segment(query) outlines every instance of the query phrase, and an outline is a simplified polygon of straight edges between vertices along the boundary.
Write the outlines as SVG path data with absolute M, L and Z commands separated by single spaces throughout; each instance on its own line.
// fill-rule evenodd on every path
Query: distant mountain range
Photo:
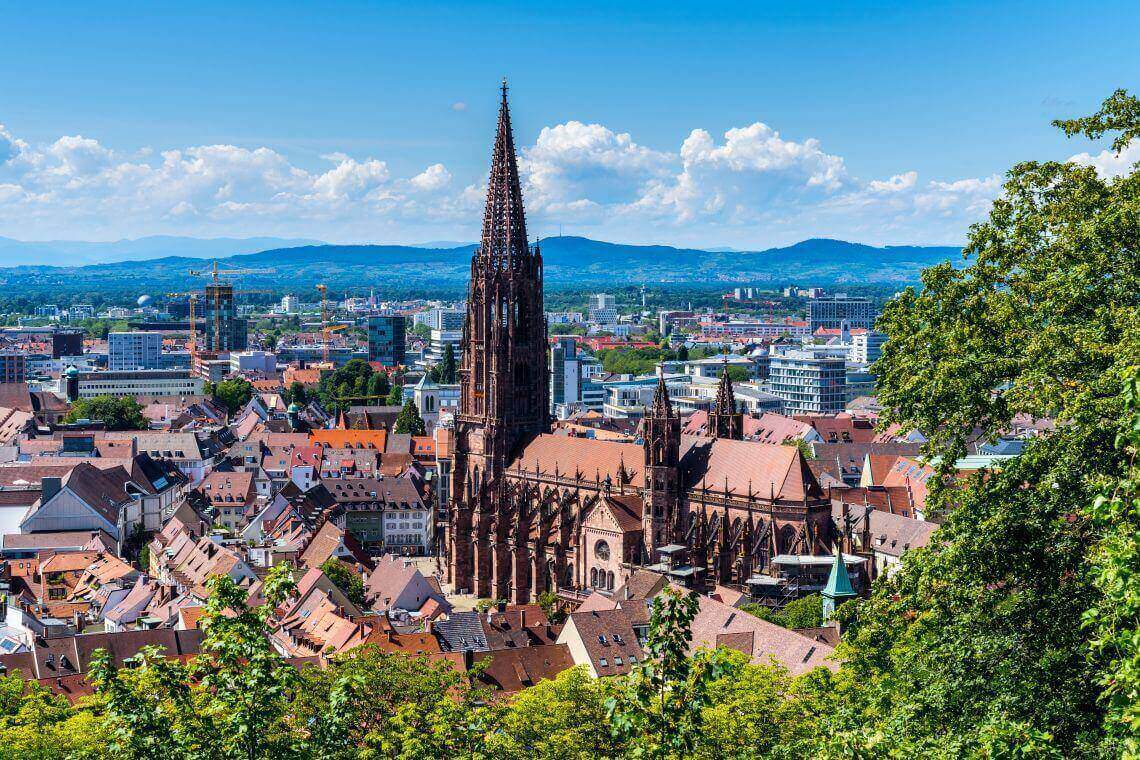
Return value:
M 151 259 L 173 256 L 193 258 L 225 257 L 237 254 L 252 253 L 269 249 L 321 244 L 321 240 L 268 237 L 236 238 L 201 238 L 174 236 L 149 236 L 141 238 L 108 242 L 56 241 L 26 242 L 0 236 L 0 267 L 28 265 L 77 265 Z
M 549 238 L 541 242 L 546 280 L 549 286 L 730 283 L 916 283 L 922 268 L 947 260 L 962 262 L 961 249 L 953 246 L 872 246 L 830 239 L 810 239 L 790 246 L 750 252 L 617 244 L 571 236 Z M 255 239 L 231 241 L 231 255 L 214 254 L 224 267 L 272 269 L 271 273 L 245 275 L 240 278 L 242 288 L 309 289 L 321 281 L 335 291 L 375 288 L 391 295 L 463 288 L 469 276 L 473 243 L 451 247 L 423 247 L 399 245 L 289 245 L 246 253 Z M 187 288 L 186 271 L 200 266 L 204 251 L 225 248 L 221 240 L 206 240 L 196 254 L 65 267 L 40 265 L 0 268 L 0 285 L 41 293 L 47 290 L 156 293 Z M 136 253 L 161 243 L 153 242 L 130 250 Z

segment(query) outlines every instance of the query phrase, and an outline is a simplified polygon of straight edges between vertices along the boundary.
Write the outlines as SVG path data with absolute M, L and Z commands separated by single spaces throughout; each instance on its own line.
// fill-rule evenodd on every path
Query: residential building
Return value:
M 882 347 L 888 337 L 884 334 L 871 330 L 853 332 L 851 337 L 852 343 L 850 358 L 852 362 L 859 364 L 869 364 L 878 360 L 882 352 Z
M 773 354 L 770 361 L 769 390 L 784 401 L 784 414 L 832 414 L 842 412 L 847 402 L 846 381 L 846 362 L 842 356 L 834 356 L 828 351 L 819 351 L 810 346 L 799 350 L 785 350 Z
M 108 334 L 108 370 L 113 371 L 129 371 L 147 369 L 160 369 L 161 361 L 163 334 L 156 332 L 133 331 L 131 332 L 112 332 Z

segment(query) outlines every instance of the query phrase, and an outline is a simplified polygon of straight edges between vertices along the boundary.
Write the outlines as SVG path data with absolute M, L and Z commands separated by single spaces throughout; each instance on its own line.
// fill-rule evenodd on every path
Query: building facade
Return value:
M 864 328 L 869 329 L 874 326 L 876 315 L 872 299 L 864 297 L 851 297 L 845 294 L 836 294 L 812 299 L 809 303 L 809 320 L 812 333 L 821 328 L 830 329 L 840 329 L 845 321 L 850 328 Z
M 134 331 L 130 332 L 112 332 L 108 334 L 108 369 L 112 371 L 127 371 L 145 369 L 159 369 L 162 364 L 162 348 L 163 334 L 156 332 Z
M 846 379 L 846 362 L 843 356 L 834 355 L 830 350 L 813 350 L 809 347 L 802 350 L 787 350 L 773 354 L 770 358 L 768 383 L 770 392 L 783 400 L 785 414 L 832 414 L 844 411 L 847 400 Z
M 395 315 L 371 315 L 367 320 L 368 352 L 369 361 L 378 362 L 386 366 L 396 366 L 405 364 L 405 321 L 403 316 Z
M 543 269 L 540 249 L 528 246 L 520 186 L 504 84 L 480 247 L 473 253 L 460 375 L 461 397 L 455 425 L 447 535 L 448 579 L 456 590 L 523 603 L 549 590 L 577 599 L 604 576 L 606 592 L 621 584 L 634 566 L 653 565 L 661 554 L 688 559 L 670 572 L 693 587 L 714 583 L 745 584 L 778 553 L 816 553 L 831 539 L 830 505 L 798 448 L 721 437 L 684 436 L 664 378 L 658 377 L 644 424 L 641 445 L 549 434 L 548 355 L 542 300 Z M 736 434 L 736 408 L 717 409 L 717 433 Z M 729 390 L 725 404 L 736 407 Z

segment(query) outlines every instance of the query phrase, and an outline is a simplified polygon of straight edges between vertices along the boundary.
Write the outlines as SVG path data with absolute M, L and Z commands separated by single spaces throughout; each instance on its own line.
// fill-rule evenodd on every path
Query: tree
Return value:
M 837 682 L 828 732 L 851 753 L 1027 756 L 1046 748 L 1056 756 L 1120 756 L 1119 736 L 1106 731 L 1102 684 L 1116 683 L 1114 649 L 1095 646 L 1105 638 L 1096 626 L 1103 610 L 1136 641 L 1136 616 L 1110 609 L 1093 562 L 1115 555 L 1114 533 L 1123 516 L 1102 513 L 1095 495 L 1127 478 L 1127 455 L 1113 444 L 1126 424 L 1124 385 L 1140 357 L 1140 175 L 1136 170 L 1111 180 L 1075 163 L 1029 162 L 1013 167 L 988 219 L 970 230 L 965 269 L 943 264 L 924 271 L 922 292 L 909 289 L 888 304 L 878 326 L 890 336 L 875 367 L 887 422 L 922 431 L 929 439 L 925 453 L 938 465 L 927 507 L 944 518 L 931 546 L 907 554 L 898 572 L 877 582 L 870 599 L 842 608 L 851 623 L 840 652 L 846 659 Z M 954 469 L 972 434 L 990 438 L 1009 428 L 1015 415 L 1058 420 L 1056 429 L 1028 442 L 1021 456 L 967 478 Z M 1128 124 L 1115 119 L 1124 112 L 1119 92 L 1096 119 L 1065 123 L 1093 135 L 1103 125 L 1135 133 L 1137 108 Z
M 703 722 L 703 709 L 710 704 L 710 685 L 719 678 L 731 675 L 739 669 L 740 661 L 721 650 L 698 653 L 690 658 L 691 624 L 699 609 L 699 596 L 694 592 L 685 592 L 669 587 L 652 601 L 645 661 L 638 664 L 628 676 L 621 692 L 607 700 L 611 729 L 616 740 L 627 743 L 631 757 L 668 758 L 689 758 L 699 740 Z
M 606 731 L 600 729 L 607 724 L 606 699 L 614 689 L 608 679 L 593 679 L 583 667 L 574 667 L 559 673 L 555 678 L 542 681 L 516 695 L 505 712 L 497 730 L 488 737 L 488 754 L 494 757 L 566 760 L 620 757 L 622 745 Z
M 440 378 L 437 382 L 444 384 L 454 384 L 457 380 L 457 366 L 453 345 L 450 343 L 445 344 L 443 355 L 440 366 Z
M 677 351 L 677 359 L 680 361 L 689 361 L 689 351 L 688 346 L 682 343 L 680 347 Z
M 409 399 L 405 403 L 394 424 L 394 432 L 398 434 L 407 434 L 421 436 L 426 434 L 426 429 L 425 424 L 413 399 Z
M 388 406 L 401 406 L 404 404 L 403 395 L 403 387 L 394 383 L 386 400 Z
M 728 365 L 725 370 L 731 381 L 735 383 L 748 382 L 751 378 L 748 369 L 745 367 L 737 365 Z
M 215 385 L 212 393 L 213 397 L 225 406 L 232 415 L 243 408 L 253 396 L 253 388 L 250 382 L 243 378 L 239 377 L 221 381 Z
M 80 420 L 98 420 L 104 422 L 108 430 L 146 430 L 149 426 L 149 422 L 143 415 L 141 406 L 134 397 L 102 395 L 90 398 L 77 399 L 64 419 L 64 423 L 73 423 Z
M 373 374 L 370 380 L 368 390 L 368 396 L 375 398 L 383 398 L 387 396 L 391 389 L 391 385 L 388 373 L 384 371 L 380 371 Z
M 283 400 L 288 404 L 296 403 L 300 406 L 305 406 L 309 403 L 308 391 L 303 383 L 297 381 L 293 381 L 285 392 Z
M 547 591 L 540 594 L 537 598 L 537 602 L 541 607 L 549 620 L 553 623 L 560 623 L 564 621 L 566 617 L 566 613 L 559 603 L 557 593 L 553 591 Z
M 356 606 L 362 606 L 364 602 L 364 585 L 361 577 L 342 561 L 331 557 L 320 566 L 322 571 Z

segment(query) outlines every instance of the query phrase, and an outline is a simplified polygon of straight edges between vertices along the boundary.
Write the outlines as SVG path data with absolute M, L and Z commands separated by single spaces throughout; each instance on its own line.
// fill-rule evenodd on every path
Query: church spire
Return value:
M 713 409 L 709 416 L 708 432 L 714 438 L 725 438 L 739 440 L 743 438 L 743 414 L 738 411 L 729 370 L 728 358 L 725 357 L 723 369 Z
M 501 86 L 501 100 L 484 216 L 480 253 L 485 264 L 500 269 L 517 267 L 531 255 L 528 247 L 522 196 L 507 95 L 508 90 L 505 77 Z

